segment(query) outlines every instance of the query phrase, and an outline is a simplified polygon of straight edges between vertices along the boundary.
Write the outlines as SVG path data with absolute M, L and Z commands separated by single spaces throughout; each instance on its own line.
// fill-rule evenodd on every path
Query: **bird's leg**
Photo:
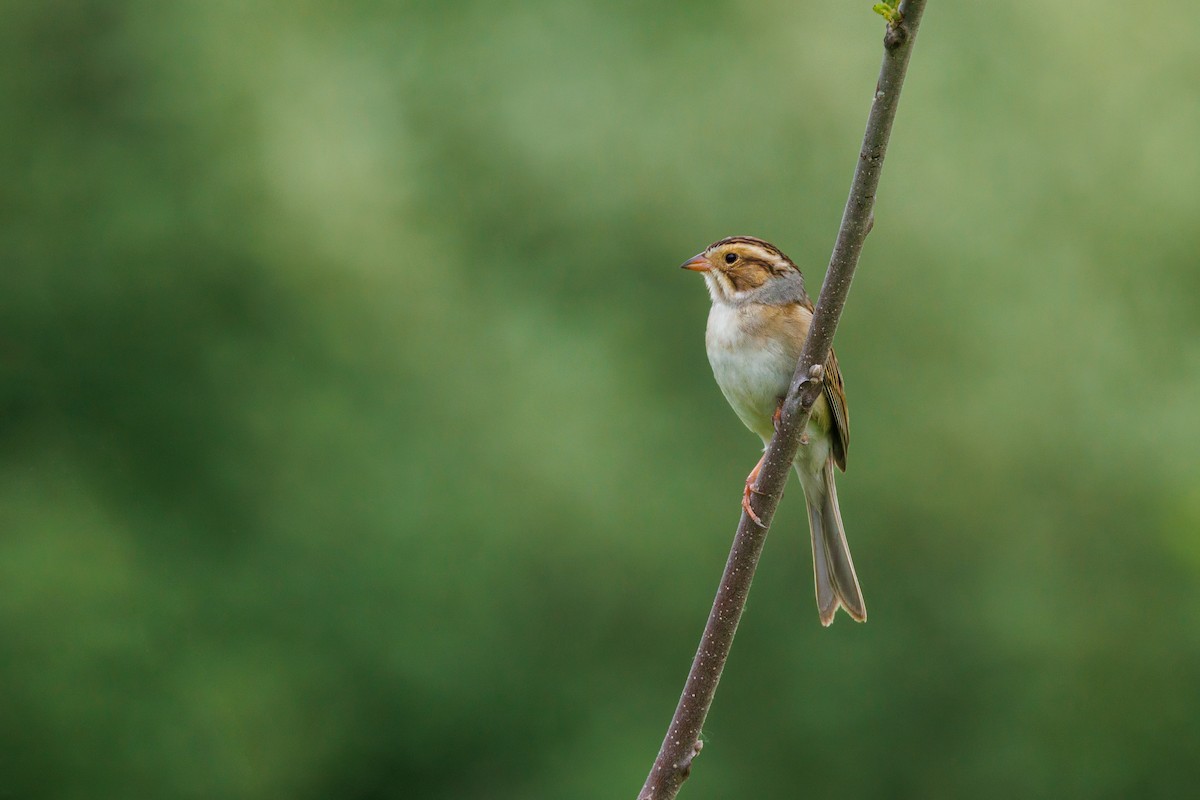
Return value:
M 750 505 L 751 495 L 755 494 L 764 495 L 760 492 L 753 488 L 765 459 L 765 452 L 746 479 L 742 504 L 743 508 L 753 521 L 761 527 L 765 527 Z M 779 398 L 772 419 L 773 427 L 777 432 L 780 424 L 784 398 Z
M 746 479 L 745 488 L 742 503 L 743 508 L 753 521 L 761 527 L 766 527 L 751 507 L 750 503 L 751 495 L 755 494 L 764 495 L 760 492 L 753 488 L 765 459 L 765 452 Z M 785 398 L 779 398 L 772 418 L 773 428 L 777 432 L 780 426 L 782 410 Z
M 753 486 L 758 477 L 765 458 L 765 452 L 746 479 L 744 492 L 742 502 L 742 508 L 753 521 L 760 527 L 766 527 L 750 505 L 751 494 L 762 494 L 754 489 Z

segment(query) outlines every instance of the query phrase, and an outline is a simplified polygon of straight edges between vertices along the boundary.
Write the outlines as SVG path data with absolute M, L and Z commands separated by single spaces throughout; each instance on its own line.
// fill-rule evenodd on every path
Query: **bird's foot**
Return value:
M 765 528 L 766 527 L 751 506 L 751 495 L 756 494 L 762 495 L 762 493 L 753 488 L 758 476 L 765 458 L 765 453 L 748 476 L 747 475 L 741 506 L 746 513 L 759 527 Z
M 745 489 L 741 504 L 742 508 L 755 524 L 763 528 L 767 527 L 752 508 L 750 502 L 752 494 L 762 494 L 755 490 L 748 484 Z

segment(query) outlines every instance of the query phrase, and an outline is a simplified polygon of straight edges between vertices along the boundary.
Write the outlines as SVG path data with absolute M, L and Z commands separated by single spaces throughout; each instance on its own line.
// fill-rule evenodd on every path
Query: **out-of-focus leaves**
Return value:
M 635 4 L 149 3 L 127 0 L 14 7 L 0 28 L 0 671 L 0 794 L 16 797 L 606 798 L 637 790 L 673 708 L 737 519 L 739 486 L 757 451 L 713 386 L 703 352 L 704 290 L 675 265 L 717 237 L 748 232 L 774 240 L 804 265 L 815 294 L 839 217 L 877 69 L 881 25 L 869 8 L 705 3 L 677 11 Z M 817 625 L 804 514 L 794 488 L 785 501 L 709 725 L 688 797 L 888 796 L 957 797 L 1182 795 L 1195 785 L 1200 662 L 1200 461 L 1197 240 L 1200 107 L 1191 98 L 1194 49 L 1182 4 L 1160 0 L 1131 15 L 1102 2 L 1087 15 L 1026 0 L 1007 6 L 945 5 L 927 14 L 889 155 L 873 231 L 838 338 L 856 434 L 840 496 L 871 613 L 869 625 Z

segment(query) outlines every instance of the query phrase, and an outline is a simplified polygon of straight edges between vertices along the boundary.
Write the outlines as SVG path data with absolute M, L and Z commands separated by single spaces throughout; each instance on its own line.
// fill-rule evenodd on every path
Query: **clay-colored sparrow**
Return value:
M 738 236 L 717 241 L 681 267 L 703 273 L 713 303 L 707 323 L 706 350 L 719 388 L 744 424 L 767 444 L 773 434 L 780 406 L 786 394 L 811 324 L 813 305 L 805 291 L 802 273 L 777 247 L 757 238 Z M 865 621 L 866 610 L 843 528 L 835 487 L 833 465 L 845 470 L 849 435 L 846 399 L 837 361 L 831 350 L 824 372 L 824 389 L 813 410 L 794 464 L 805 494 L 811 529 L 817 604 L 822 625 L 830 625 L 840 604 L 854 620 Z M 761 459 L 747 478 L 742 506 L 757 521 L 749 503 L 751 488 L 763 463 Z

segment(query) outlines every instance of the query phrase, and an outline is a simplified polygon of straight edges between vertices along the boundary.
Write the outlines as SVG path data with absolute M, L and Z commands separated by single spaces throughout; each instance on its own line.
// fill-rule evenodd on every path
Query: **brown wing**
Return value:
M 834 350 L 831 348 L 826 364 L 823 386 L 825 396 L 833 417 L 833 442 L 832 453 L 836 464 L 844 472 L 846 468 L 846 458 L 849 440 L 848 409 L 845 394 L 844 384 Z M 809 312 L 808 317 L 804 322 L 803 332 L 797 338 L 801 348 L 808 333 L 808 326 L 815 308 L 805 293 L 799 300 L 799 305 Z M 799 350 L 795 355 L 799 358 Z
M 833 416 L 833 456 L 836 464 L 842 471 L 846 471 L 846 457 L 849 441 L 848 409 L 846 400 L 844 384 L 834 351 L 831 349 L 826 364 L 824 379 L 824 394 Z

